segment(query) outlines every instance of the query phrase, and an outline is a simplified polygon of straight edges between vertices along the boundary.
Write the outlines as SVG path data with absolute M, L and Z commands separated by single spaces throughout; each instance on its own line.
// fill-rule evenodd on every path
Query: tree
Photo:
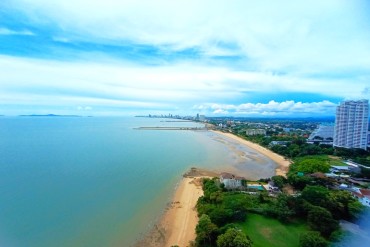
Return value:
M 245 197 L 235 196 L 225 196 L 225 200 L 223 202 L 224 207 L 232 212 L 231 217 L 232 215 L 232 221 L 237 221 L 244 222 L 246 217 L 247 212 L 246 207 L 246 202 Z
M 232 221 L 233 217 L 233 211 L 230 209 L 223 206 L 218 206 L 216 207 L 215 207 L 207 213 L 209 213 L 210 220 L 211 219 L 216 225 L 220 226 L 224 225 L 227 223 Z
M 362 205 L 347 191 L 338 190 L 336 191 L 330 191 L 330 193 L 328 199 L 328 204 L 326 207 L 329 211 L 333 212 L 333 214 L 334 218 L 339 219 L 345 219 L 349 220 L 352 218 L 356 218 L 357 214 L 361 213 L 361 206 L 358 206 L 358 204 Z M 350 209 L 350 203 L 351 205 L 351 212 Z M 358 210 L 360 211 L 355 211 Z
M 309 212 L 308 213 L 307 220 L 310 227 L 314 230 L 316 230 L 320 232 L 323 236 L 328 237 L 329 237 L 332 232 L 339 228 L 339 223 L 337 220 L 333 219 L 332 215 L 329 211 L 324 208 L 316 206 L 312 206 Z
M 293 211 L 290 209 L 288 204 L 289 200 L 290 199 L 288 195 L 284 194 L 280 194 L 275 202 L 272 206 L 273 209 L 275 210 L 277 219 L 282 222 L 287 222 L 289 218 L 289 217 L 293 215 Z
M 358 220 L 361 216 L 364 211 L 365 207 L 359 201 L 355 200 L 355 201 L 349 203 L 348 205 L 348 209 L 350 217 L 353 220 Z
M 213 236 L 217 229 L 217 226 L 213 223 L 212 222 L 208 215 L 204 214 L 200 217 L 200 218 L 198 223 L 196 227 L 196 232 L 197 236 L 196 238 L 196 242 L 198 245 L 207 244 L 211 245 L 213 242 Z
M 325 173 L 329 171 L 330 167 L 329 163 L 328 162 L 323 160 L 324 159 L 316 158 L 307 158 L 297 164 L 298 166 L 298 171 L 306 173 L 310 173 L 321 172 Z
M 279 189 L 283 189 L 282 188 L 287 181 L 286 178 L 280 175 L 276 175 L 278 176 L 272 176 L 271 178 L 274 183 L 278 188 L 279 186 Z
M 317 206 L 325 207 L 325 206 L 327 203 L 330 191 L 326 188 L 322 186 L 306 186 L 302 192 L 302 193 L 301 197 L 305 200 L 314 205 Z
M 250 247 L 252 246 L 252 242 L 248 236 L 247 236 L 241 231 L 235 228 L 229 228 L 224 234 L 220 235 L 217 239 L 217 246 L 220 247 Z
M 300 236 L 299 245 L 301 247 L 324 247 L 328 246 L 328 242 L 321 236 L 319 232 L 315 231 L 311 231 L 309 232 L 304 233 Z
M 314 180 L 312 177 L 308 176 L 300 176 L 295 173 L 289 173 L 288 176 L 288 182 L 295 188 L 299 190 L 303 190 L 304 189 L 306 185 L 311 184 Z

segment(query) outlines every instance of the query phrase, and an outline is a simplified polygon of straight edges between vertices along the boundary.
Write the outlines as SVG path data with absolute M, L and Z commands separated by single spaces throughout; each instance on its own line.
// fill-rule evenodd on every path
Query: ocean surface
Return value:
M 275 163 L 267 158 L 232 141 L 224 139 L 211 132 L 197 131 L 134 130 L 135 127 L 148 126 L 203 126 L 192 122 L 168 122 L 164 119 L 143 118 L 83 117 L 0 117 L 0 247 L 63 247 L 68 246 L 85 247 L 104 247 L 129 246 L 144 235 L 153 225 L 161 214 L 169 201 L 183 173 L 191 167 L 213 168 L 220 171 L 230 167 L 242 169 L 256 177 L 260 175 L 273 175 Z

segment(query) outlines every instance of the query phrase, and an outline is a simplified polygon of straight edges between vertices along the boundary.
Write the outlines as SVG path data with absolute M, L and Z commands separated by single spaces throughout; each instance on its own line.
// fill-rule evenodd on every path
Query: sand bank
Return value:
M 275 169 L 276 175 L 279 175 L 286 176 L 288 170 L 291 163 L 292 162 L 286 159 L 282 156 L 275 153 L 270 150 L 263 147 L 255 143 L 248 141 L 233 134 L 219 131 L 211 131 L 213 132 L 231 139 L 239 143 L 257 151 L 258 152 L 266 156 L 272 160 L 276 163 L 277 163 L 278 167 Z

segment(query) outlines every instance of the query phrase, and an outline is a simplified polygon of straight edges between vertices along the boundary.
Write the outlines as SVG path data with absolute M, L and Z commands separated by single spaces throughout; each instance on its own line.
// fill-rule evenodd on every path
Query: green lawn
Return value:
M 329 164 L 332 166 L 349 166 L 343 162 L 344 161 L 334 159 L 330 159 Z
M 252 239 L 254 247 L 267 247 L 265 246 L 274 247 L 299 247 L 299 238 L 300 234 L 308 230 L 308 228 L 304 222 L 299 222 L 288 224 L 283 224 L 277 220 L 260 215 L 256 214 L 248 214 L 246 221 L 237 225 Z

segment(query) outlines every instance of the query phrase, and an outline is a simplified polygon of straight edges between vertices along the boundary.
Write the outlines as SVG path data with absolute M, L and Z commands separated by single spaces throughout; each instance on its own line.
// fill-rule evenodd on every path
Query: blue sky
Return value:
M 199 112 L 211 116 L 229 115 L 240 116 L 321 116 L 333 115 L 335 107 L 339 101 L 347 99 L 370 99 L 370 2 L 365 0 L 287 1 L 249 1 L 241 0 L 227 1 L 193 0 L 181 1 L 160 0 L 156 1 L 120 0 L 93 1 L 83 0 L 66 1 L 60 0 L 1 0 L 0 5 L 0 115 L 36 114 L 123 115 L 158 113 L 188 114 L 193 115 Z

